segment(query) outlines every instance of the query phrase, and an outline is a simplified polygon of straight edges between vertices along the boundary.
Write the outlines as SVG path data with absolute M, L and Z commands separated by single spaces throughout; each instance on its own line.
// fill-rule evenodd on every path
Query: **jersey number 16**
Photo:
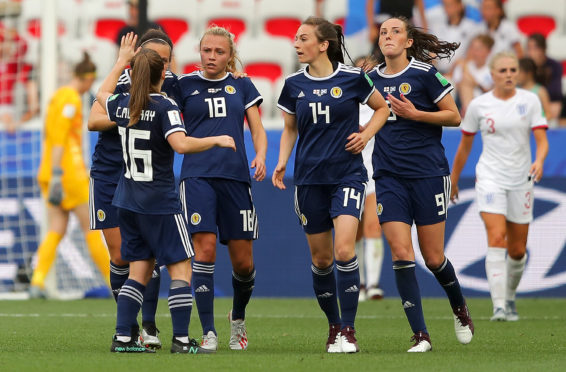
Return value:
M 151 150 L 143 150 L 135 148 L 135 143 L 137 139 L 142 140 L 149 140 L 151 132 L 146 130 L 133 129 L 129 129 L 129 136 L 126 135 L 127 130 L 123 127 L 117 127 L 121 138 L 123 157 L 125 164 L 125 170 L 124 177 L 128 179 L 132 179 L 139 182 L 149 182 L 153 181 L 152 154 Z M 144 165 L 141 171 L 138 167 L 139 162 Z M 128 145 L 126 151 L 126 139 L 128 136 Z

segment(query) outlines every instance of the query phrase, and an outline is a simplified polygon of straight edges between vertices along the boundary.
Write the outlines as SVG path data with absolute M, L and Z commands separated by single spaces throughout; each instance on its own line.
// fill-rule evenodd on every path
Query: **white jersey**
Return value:
M 442 74 L 449 73 L 454 61 L 465 58 L 468 47 L 473 37 L 478 34 L 478 23 L 475 22 L 468 18 L 463 18 L 458 25 L 450 25 L 447 21 L 443 22 L 434 23 L 430 25 L 432 33 L 442 40 L 450 42 L 459 42 L 460 46 L 454 53 L 450 59 L 441 59 L 436 62 L 436 67 Z
M 487 63 L 481 67 L 477 67 L 473 61 L 467 61 L 466 66 L 468 71 L 474 79 L 478 86 L 474 87 L 473 93 L 475 98 L 489 90 L 493 87 L 493 82 L 490 69 Z M 462 65 L 458 65 L 454 70 L 452 77 L 452 82 L 455 84 L 459 84 L 463 80 L 464 72 Z
M 478 33 L 487 33 L 495 40 L 490 55 L 491 57 L 499 52 L 506 51 L 514 51 L 513 45 L 522 41 L 522 36 L 515 23 L 505 18 L 502 19 L 498 28 L 494 31 L 490 31 L 486 23 L 482 22 L 478 27 Z
M 373 174 L 372 157 L 375 141 L 375 136 L 368 141 L 365 148 L 362 151 L 362 155 L 365 168 L 367 169 L 369 182 L 366 190 L 366 194 L 371 194 L 375 192 L 375 184 L 373 178 L 372 180 Z M 370 120 L 374 112 L 375 111 L 365 104 L 359 104 L 359 124 L 362 126 L 366 126 Z
M 483 149 L 479 160 L 476 166 L 476 178 L 478 183 L 493 183 L 505 189 L 517 189 L 527 182 L 529 170 L 531 165 L 530 132 L 535 129 L 548 127 L 546 119 L 542 114 L 542 109 L 540 101 L 537 95 L 529 91 L 517 88 L 516 93 L 512 98 L 505 100 L 498 99 L 493 95 L 493 91 L 488 92 L 472 100 L 460 127 L 464 134 L 474 134 L 481 130 Z

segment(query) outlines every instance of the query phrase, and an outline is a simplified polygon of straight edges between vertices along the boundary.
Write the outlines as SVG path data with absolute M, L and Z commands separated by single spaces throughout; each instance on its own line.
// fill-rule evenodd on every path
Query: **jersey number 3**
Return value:
M 152 154 L 151 150 L 142 150 L 134 148 L 136 139 L 145 140 L 149 140 L 151 132 L 146 130 L 129 129 L 128 144 L 126 151 L 126 128 L 122 127 L 117 127 L 121 138 L 123 157 L 125 164 L 125 170 L 124 177 L 128 179 L 132 179 L 139 182 L 149 182 L 153 181 Z M 143 169 L 139 170 L 138 166 L 141 162 Z

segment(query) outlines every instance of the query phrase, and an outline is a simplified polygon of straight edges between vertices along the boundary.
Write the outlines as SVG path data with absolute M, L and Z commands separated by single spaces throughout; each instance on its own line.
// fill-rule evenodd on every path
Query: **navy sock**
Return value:
M 460 286 L 453 267 L 450 261 L 446 257 L 444 261 L 440 268 L 434 269 L 429 268 L 434 275 L 441 286 L 442 286 L 446 293 L 452 308 L 463 306 L 465 302 Z
M 146 291 L 144 296 L 144 300 L 142 304 L 142 324 L 147 323 L 155 323 L 155 316 L 157 309 L 160 285 L 160 267 L 156 264 L 151 278 L 146 287 Z
M 249 275 L 245 276 L 240 275 L 232 271 L 232 283 L 234 294 L 233 298 L 232 319 L 245 319 L 245 310 L 248 303 L 251 297 L 255 282 L 256 273 L 255 268 Z
M 210 263 L 204 262 L 193 261 L 193 268 L 192 285 L 194 289 L 194 294 L 203 331 L 204 336 L 210 331 L 213 331 L 217 335 L 214 325 L 214 270 L 215 266 L 214 262 Z
M 128 279 L 123 285 L 118 296 L 117 305 L 117 311 L 116 334 L 124 336 L 131 336 L 131 331 L 133 327 L 133 324 L 137 324 L 137 315 L 141 307 L 145 290 L 145 286 L 134 280 Z
M 393 266 L 397 286 L 401 299 L 403 307 L 412 330 L 415 334 L 421 331 L 425 333 L 428 333 L 424 319 L 420 293 L 415 273 L 415 262 L 411 261 L 394 261 Z
M 341 324 L 341 321 L 339 313 L 336 291 L 336 281 L 334 271 L 334 266 L 333 264 L 326 268 L 322 269 L 318 268 L 313 264 L 311 266 L 313 281 L 313 288 L 320 307 L 325 314 L 330 324 Z
M 124 283 L 128 278 L 129 274 L 129 264 L 123 265 L 125 266 L 120 266 L 115 264 L 110 261 L 110 283 L 112 291 L 115 301 L 118 301 L 118 296 L 120 289 Z
M 169 288 L 168 303 L 172 321 L 173 333 L 173 337 L 181 337 L 188 336 L 189 326 L 193 300 L 191 287 L 187 282 L 180 280 L 172 280 L 170 290 Z
M 337 282 L 338 296 L 340 304 L 342 327 L 349 326 L 353 328 L 357 311 L 359 298 L 360 276 L 357 256 L 354 256 L 350 261 L 336 261 L 337 275 Z

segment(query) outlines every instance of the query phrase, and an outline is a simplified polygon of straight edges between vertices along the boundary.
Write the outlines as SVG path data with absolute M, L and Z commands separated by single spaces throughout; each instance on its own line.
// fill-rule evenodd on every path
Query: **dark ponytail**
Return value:
M 130 118 L 128 126 L 131 126 L 138 122 L 141 115 L 141 111 L 147 108 L 150 100 L 149 94 L 152 93 L 152 87 L 156 85 L 160 82 L 164 67 L 164 63 L 158 53 L 150 49 L 141 49 L 132 60 L 132 66 L 130 95 L 129 108 Z
M 407 50 L 407 57 L 413 57 L 417 60 L 422 62 L 429 63 L 436 59 L 440 59 L 451 58 L 455 50 L 459 48 L 460 43 L 456 42 L 453 43 L 440 40 L 434 35 L 425 32 L 421 29 L 413 25 L 405 16 L 391 17 L 390 19 L 398 19 L 404 23 L 407 33 L 408 39 L 413 39 L 413 44 Z M 380 53 L 377 57 L 380 63 L 385 61 L 384 56 Z
M 345 53 L 353 64 L 353 61 L 345 47 L 343 30 L 341 26 L 330 22 L 323 18 L 311 16 L 304 21 L 303 24 L 315 27 L 315 34 L 319 42 L 328 41 L 329 45 L 327 50 L 327 54 L 330 61 L 344 63 L 344 55 Z

